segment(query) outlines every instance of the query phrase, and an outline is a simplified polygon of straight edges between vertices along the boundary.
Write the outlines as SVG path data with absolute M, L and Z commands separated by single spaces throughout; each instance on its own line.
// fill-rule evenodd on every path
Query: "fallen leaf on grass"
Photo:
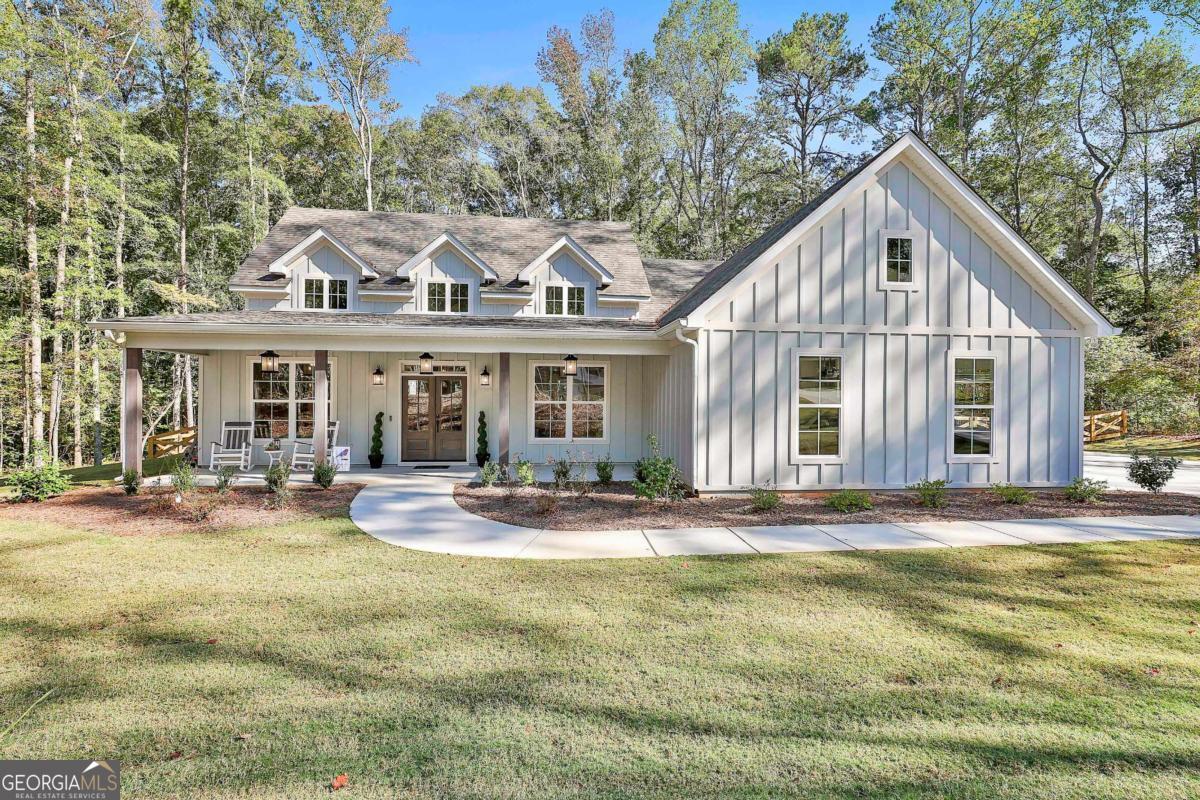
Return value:
M 248 733 L 239 733 L 232 738 L 237 741 L 243 741 L 251 739 L 252 735 Z
M 206 643 L 209 645 L 213 645 L 217 644 L 219 640 L 216 638 L 209 638 Z
M 1156 676 L 1160 674 L 1160 668 L 1151 668 L 1147 670 L 1147 674 L 1151 676 Z
M 168 759 L 173 761 L 182 758 L 183 754 L 182 751 L 174 751 L 169 754 Z
M 336 791 L 348 786 L 348 774 L 343 773 L 334 777 L 331 782 L 331 790 Z

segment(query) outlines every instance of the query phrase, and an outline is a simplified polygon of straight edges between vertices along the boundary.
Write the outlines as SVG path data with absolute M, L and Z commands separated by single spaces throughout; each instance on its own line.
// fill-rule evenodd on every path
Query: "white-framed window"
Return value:
M 530 364 L 530 429 L 533 441 L 607 441 L 608 364 L 603 363 L 578 362 L 576 376 L 566 375 L 561 361 Z
M 884 290 L 918 291 L 918 273 L 922 262 L 921 241 L 912 231 L 900 229 L 885 229 L 880 231 L 879 244 L 879 289 Z
M 970 462 L 992 462 L 997 460 L 996 398 L 999 390 L 999 378 L 994 355 L 986 351 L 949 351 L 948 356 L 949 418 L 948 431 L 949 449 L 947 461 L 951 463 Z
M 543 291 L 543 306 L 545 315 L 576 316 L 581 316 L 585 315 L 586 299 L 586 288 L 563 283 L 544 284 Z
M 469 313 L 470 307 L 470 284 L 446 280 L 431 280 L 426 282 L 425 296 L 427 313 L 441 313 L 464 314 Z
M 791 352 L 792 368 L 792 454 L 796 463 L 821 462 L 842 462 L 846 459 L 843 436 L 845 427 L 844 410 L 844 351 L 832 349 L 807 350 L 794 347 Z
M 347 310 L 349 303 L 349 281 L 345 279 L 318 277 L 305 277 L 303 281 L 303 308 L 313 310 Z
M 275 373 L 262 373 L 259 357 L 253 357 L 249 359 L 250 393 L 248 400 L 255 439 L 266 442 L 275 439 L 309 439 L 313 436 L 315 386 L 313 361 L 309 359 L 285 357 L 279 360 L 279 370 Z M 329 409 L 327 419 L 334 420 L 334 363 L 331 358 L 329 369 Z

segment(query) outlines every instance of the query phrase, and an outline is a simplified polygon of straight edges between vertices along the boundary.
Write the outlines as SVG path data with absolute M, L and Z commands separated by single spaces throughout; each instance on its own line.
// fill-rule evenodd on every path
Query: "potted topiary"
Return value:
M 476 454 L 477 464 L 481 469 L 489 459 L 489 449 L 487 425 L 484 411 L 480 411 L 478 416 L 477 435 L 477 450 Z
M 372 469 L 380 469 L 383 463 L 383 411 L 376 413 L 371 440 L 369 454 L 368 453 L 369 464 Z

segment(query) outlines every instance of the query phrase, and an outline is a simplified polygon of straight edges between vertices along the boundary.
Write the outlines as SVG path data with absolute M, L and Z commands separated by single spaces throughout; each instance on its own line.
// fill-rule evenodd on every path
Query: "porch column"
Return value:
M 314 463 L 320 463 L 328 458 L 328 437 L 329 417 L 328 412 L 329 390 L 328 365 L 328 350 L 315 350 L 314 355 L 314 434 L 313 438 L 314 454 Z
M 497 383 L 499 396 L 498 427 L 498 462 L 506 465 L 509 461 L 510 437 L 510 353 L 498 353 L 498 379 Z
M 143 407 L 142 352 L 140 348 L 125 347 L 123 351 L 123 377 L 122 392 L 121 437 L 122 469 L 142 473 L 142 423 Z

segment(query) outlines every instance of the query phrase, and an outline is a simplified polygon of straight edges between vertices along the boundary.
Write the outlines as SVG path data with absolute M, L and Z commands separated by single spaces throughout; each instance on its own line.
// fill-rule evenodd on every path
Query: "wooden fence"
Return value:
M 1094 442 L 1123 437 L 1128 433 L 1128 411 L 1123 409 L 1118 411 L 1085 412 L 1084 419 L 1084 443 Z
M 196 442 L 197 430 L 196 426 L 192 426 L 147 437 L 146 444 L 148 458 L 157 458 L 165 456 L 182 454 Z

